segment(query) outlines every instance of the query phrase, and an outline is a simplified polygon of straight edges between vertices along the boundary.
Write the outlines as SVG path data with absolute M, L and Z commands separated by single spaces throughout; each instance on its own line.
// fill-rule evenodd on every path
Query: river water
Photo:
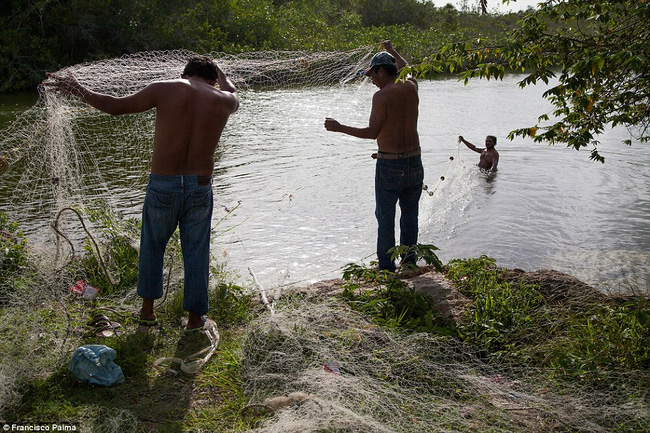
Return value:
M 420 132 L 427 190 L 421 198 L 420 243 L 437 245 L 442 261 L 487 255 L 497 260 L 497 265 L 532 270 L 550 268 L 569 273 L 604 290 L 647 290 L 650 286 L 650 155 L 642 144 L 623 145 L 627 130 L 620 128 L 599 137 L 601 154 L 607 159 L 605 164 L 589 161 L 589 152 L 536 144 L 529 140 L 506 140 L 509 130 L 534 124 L 537 116 L 550 111 L 550 105 L 540 97 L 546 88 L 534 85 L 522 90 L 516 85 L 521 76 L 509 75 L 502 81 L 475 81 L 466 86 L 454 79 L 420 82 Z M 303 283 L 340 276 L 342 266 L 353 261 L 367 263 L 375 258 L 376 222 L 374 218 L 374 142 L 326 131 L 322 125 L 326 116 L 354 126 L 366 126 L 375 87 L 366 81 L 346 85 L 296 90 L 243 91 L 240 110 L 232 117 L 223 137 L 215 167 L 215 228 L 214 255 L 245 282 L 251 279 L 250 268 L 263 286 L 270 288 L 295 282 Z M 481 147 L 487 134 L 498 136 L 499 171 L 490 177 L 477 169 L 478 154 L 457 143 L 458 134 Z M 115 193 L 124 213 L 138 216 L 144 185 L 139 183 Z M 0 122 L 12 115 L 7 113 L 10 102 L 0 103 Z M 114 179 L 124 178 L 122 165 L 115 167 Z

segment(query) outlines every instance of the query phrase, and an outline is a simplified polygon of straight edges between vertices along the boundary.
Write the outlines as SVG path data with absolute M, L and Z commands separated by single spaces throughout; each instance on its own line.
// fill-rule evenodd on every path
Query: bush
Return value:
M 604 297 L 597 301 L 592 297 L 566 293 L 561 303 L 554 297 L 545 295 L 536 284 L 521 282 L 513 283 L 505 278 L 493 259 L 483 256 L 477 259 L 453 260 L 449 262 L 446 273 L 462 293 L 473 299 L 473 307 L 468 313 L 464 322 L 458 326 L 459 337 L 481 349 L 486 358 L 501 357 L 545 368 L 550 368 L 562 375 L 574 376 L 584 380 L 599 381 L 611 371 L 646 370 L 650 369 L 650 300 L 642 296 L 624 298 Z
M 0 295 L 22 272 L 23 269 L 27 266 L 28 262 L 26 254 L 26 240 L 23 233 L 20 231 L 16 222 L 10 222 L 7 214 L 0 211 Z

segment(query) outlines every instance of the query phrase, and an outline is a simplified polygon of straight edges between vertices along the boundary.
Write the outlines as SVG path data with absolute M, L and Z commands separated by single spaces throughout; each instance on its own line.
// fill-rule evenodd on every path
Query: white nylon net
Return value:
M 510 365 L 506 362 L 487 363 L 477 357 L 476 350 L 453 339 L 423 333 L 401 334 L 383 330 L 332 297 L 325 299 L 289 299 L 271 315 L 261 318 L 253 324 L 244 348 L 244 386 L 251 398 L 251 408 L 273 410 L 273 416 L 253 433 L 368 432 L 404 433 L 439 432 L 610 432 L 615 425 L 622 431 L 646 431 L 650 424 L 648 389 L 634 387 L 584 386 L 549 379 L 551 371 Z M 633 383 L 630 377 L 621 375 L 621 383 Z
M 475 351 L 455 340 L 426 334 L 398 334 L 381 329 L 334 298 L 306 299 L 287 297 L 276 307 L 275 314 L 264 315 L 251 324 L 242 355 L 243 387 L 251 402 L 245 410 L 269 410 L 273 415 L 251 433 L 368 432 L 606 432 L 619 425 L 619 431 L 650 431 L 649 397 L 647 388 L 634 386 L 634 378 L 620 376 L 626 387 L 597 388 L 575 385 L 569 388 L 549 380 L 550 372 L 498 363 L 487 364 L 476 357 Z M 155 112 L 125 116 L 108 116 L 77 100 L 41 92 L 38 102 L 4 130 L 0 140 L 0 196 L 7 198 L 4 208 L 15 219 L 38 231 L 68 206 L 85 207 L 100 199 L 110 205 L 117 189 L 122 196 L 132 194 L 134 205 L 138 203 L 148 171 Z M 355 51 L 334 53 L 273 52 L 213 56 L 239 89 L 247 91 L 271 87 L 301 87 L 346 82 L 368 63 L 374 47 L 364 47 Z M 191 53 L 186 51 L 145 53 L 73 66 L 58 72 L 74 74 L 81 83 L 96 91 L 121 96 L 137 90 L 152 81 L 178 77 Z M 13 383 L 30 372 L 0 364 L 0 401 L 15 400 Z M 106 165 L 122 167 L 122 177 L 108 180 L 103 173 Z M 120 419 L 136 425 L 136 417 L 126 411 L 108 417 L 107 423 Z M 62 220 L 64 226 L 78 227 L 78 219 Z M 59 345 L 64 353 L 71 342 L 65 341 Z M 35 336 L 44 328 L 34 323 Z
M 7 197 L 5 209 L 14 220 L 20 220 L 27 231 L 41 229 L 63 209 L 70 206 L 82 208 L 98 199 L 112 207 L 116 190 L 122 199 L 133 196 L 133 203 L 137 204 L 148 174 L 155 115 L 154 110 L 137 115 L 111 116 L 94 109 L 77 98 L 56 95 L 41 88 L 38 101 L 5 129 L 0 140 L 0 197 Z M 210 54 L 241 92 L 270 88 L 296 88 L 346 82 L 354 77 L 369 61 L 373 47 L 363 47 L 351 52 L 260 52 L 235 55 Z M 72 73 L 82 84 L 95 91 L 121 97 L 139 90 L 152 81 L 178 78 L 192 52 L 180 51 L 146 52 L 113 59 L 75 65 L 57 72 L 61 74 Z M 120 167 L 122 175 L 116 180 L 114 175 L 106 176 L 104 167 Z M 57 222 L 63 227 L 79 223 L 62 218 Z

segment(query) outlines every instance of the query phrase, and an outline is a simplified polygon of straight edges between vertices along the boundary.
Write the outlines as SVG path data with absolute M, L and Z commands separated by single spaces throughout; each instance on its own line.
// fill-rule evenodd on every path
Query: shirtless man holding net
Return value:
M 485 140 L 485 148 L 479 148 L 473 144 L 465 140 L 463 136 L 459 136 L 458 141 L 459 143 L 463 143 L 470 149 L 481 154 L 479 160 L 478 167 L 486 170 L 491 173 L 496 172 L 499 160 L 499 154 L 495 148 L 497 141 L 496 135 L 488 135 Z
M 417 244 L 419 202 L 423 184 L 423 170 L 419 137 L 417 129 L 419 102 L 417 81 L 411 78 L 398 82 L 398 73 L 407 63 L 393 47 L 391 41 L 383 41 L 385 51 L 376 54 L 372 59 L 369 67 L 362 72 L 380 89 L 373 96 L 371 112 L 368 127 L 360 128 L 343 125 L 330 117 L 325 120 L 325 127 L 328 131 L 341 132 L 358 138 L 377 139 L 378 152 L 372 156 L 377 158 L 376 164 L 375 185 L 376 216 L 378 223 L 377 254 L 380 270 L 395 271 L 396 267 L 389 250 L 395 246 L 395 223 L 396 205 L 399 201 L 401 213 L 400 220 L 400 245 L 411 246 Z M 408 254 L 401 259 L 404 265 L 415 265 L 415 258 L 413 254 Z
M 94 92 L 80 84 L 72 75 L 46 74 L 50 78 L 42 84 L 58 92 L 82 98 L 88 104 L 108 114 L 117 115 L 143 112 L 155 108 L 156 117 L 151 168 L 142 214 L 138 286 L 138 295 L 143 298 L 142 307 L 138 314 L 141 325 L 157 325 L 153 300 L 163 297 L 163 258 L 166 246 L 175 229 L 179 227 L 185 271 L 183 307 L 189 314 L 186 330 L 202 329 L 209 308 L 208 296 L 211 219 L 213 207 L 212 176 L 214 165 L 214 153 L 229 116 L 238 109 L 239 101 L 236 88 L 213 60 L 206 56 L 193 56 L 187 63 L 180 79 L 153 82 L 137 92 L 121 98 Z

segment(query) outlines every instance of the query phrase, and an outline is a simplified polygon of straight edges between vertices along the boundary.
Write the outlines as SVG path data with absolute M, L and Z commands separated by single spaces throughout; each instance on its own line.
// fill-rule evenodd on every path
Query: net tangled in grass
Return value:
M 71 206 L 82 207 L 99 200 L 123 212 L 114 201 L 115 191 L 121 196 L 132 197 L 134 206 L 141 201 L 152 149 L 154 110 L 137 115 L 111 116 L 98 111 L 76 98 L 57 95 L 41 87 L 37 103 L 4 129 L 0 142 L 0 197 L 10 197 L 6 209 L 14 219 L 26 223 L 26 229 L 44 226 L 43 221 L 52 221 L 61 209 Z M 369 61 L 373 47 L 364 47 L 348 52 L 260 52 L 231 55 L 216 53 L 211 55 L 241 92 L 273 88 L 299 88 L 344 83 L 354 78 Z M 177 51 L 147 52 L 66 67 L 56 73 L 74 75 L 80 83 L 95 91 L 116 96 L 124 96 L 143 88 L 152 81 L 178 78 L 192 52 L 184 50 Z M 117 179 L 106 175 L 106 167 L 120 167 L 122 175 Z M 239 110 L 251 109 L 243 102 Z M 137 214 L 122 203 L 122 208 Z M 65 228 L 66 218 L 60 222 Z M 78 225 L 77 221 L 67 222 Z
M 250 408 L 265 408 L 275 414 L 253 433 L 361 432 L 414 433 L 429 432 L 605 432 L 617 427 L 622 431 L 642 431 L 650 425 L 648 390 L 607 388 L 602 390 L 561 387 L 549 380 L 549 372 L 485 362 L 478 358 L 475 351 L 453 339 L 423 333 L 407 334 L 393 333 L 376 326 L 334 298 L 316 302 L 293 299 L 276 309 L 276 314 L 264 317 L 254 324 L 244 347 L 245 389 L 251 397 Z
M 449 338 L 420 333 L 403 334 L 381 329 L 337 299 L 287 297 L 274 306 L 274 314 L 264 315 L 251 324 L 242 355 L 244 392 L 251 398 L 246 411 L 263 410 L 273 414 L 251 433 L 368 432 L 420 433 L 425 432 L 627 432 L 650 431 L 650 390 L 622 372 L 620 385 L 611 380 L 601 387 L 551 381 L 552 371 L 481 360 L 475 349 Z M 129 191 L 135 204 L 141 201 L 150 158 L 154 113 L 115 117 L 100 113 L 78 100 L 41 92 L 38 103 L 5 129 L 0 140 L 0 186 L 3 197 L 11 197 L 5 209 L 17 220 L 34 222 L 35 226 L 54 217 L 68 206 L 86 206 L 99 199 L 110 204 L 116 190 Z M 218 54 L 212 56 L 240 89 L 316 86 L 349 81 L 369 60 L 374 46 L 344 53 L 258 53 L 229 56 Z M 191 52 L 184 51 L 146 53 L 73 66 L 58 72 L 74 74 L 81 83 L 97 91 L 120 96 L 140 89 L 151 81 L 178 77 Z M 0 408 L 17 401 L 20 381 L 33 373 L 34 360 L 17 365 L 0 364 Z M 53 371 L 65 357 L 46 358 L 41 351 L 55 345 L 63 355 L 74 348 L 74 339 L 32 348 L 32 338 L 16 338 L 33 360 L 45 359 L 49 365 L 37 366 L 40 371 Z M 133 431 L 139 421 L 128 411 L 106 414 L 103 429 L 95 427 L 94 431 Z M 121 166 L 123 177 L 110 180 L 103 174 L 105 165 Z M 29 317 L 29 335 L 39 335 L 49 326 Z M 62 220 L 60 224 L 78 226 L 78 220 L 70 213 L 71 220 Z M 89 424 L 94 423 L 99 413 L 88 414 Z M 33 309 L 27 304 L 16 315 Z
M 68 274 L 59 275 L 70 255 L 69 249 L 59 248 L 64 242 L 50 230 L 52 226 L 78 248 L 87 236 L 98 232 L 89 221 L 79 222 L 89 207 L 121 212 L 125 217 L 137 217 L 144 193 L 151 158 L 155 111 L 125 116 L 112 116 L 96 110 L 77 98 L 54 94 L 40 87 L 37 102 L 3 129 L 0 135 L 0 212 L 7 212 L 11 221 L 18 221 L 21 229 L 30 240 L 29 254 L 39 270 L 33 284 L 23 281 L 29 296 L 18 290 L 5 290 L 5 282 L 0 282 L 0 306 L 13 306 L 20 312 L 33 310 L 47 301 L 55 302 L 69 284 Z M 358 71 L 367 65 L 375 47 L 362 47 L 348 52 L 262 52 L 233 55 L 214 53 L 210 54 L 242 93 L 270 88 L 298 88 L 345 83 L 358 75 Z M 178 78 L 192 52 L 184 50 L 173 51 L 146 52 L 70 66 L 56 72 L 60 74 L 73 74 L 80 83 L 95 91 L 121 97 L 143 88 L 153 81 Z M 9 364 L 13 358 L 6 356 L 0 363 L 0 412 L 21 398 L 17 391 L 25 378 L 33 375 L 39 356 L 29 356 L 29 362 Z M 35 341 L 43 342 L 41 335 L 47 327 L 30 318 L 22 324 L 29 325 L 28 332 L 31 337 L 19 339 L 14 347 L 16 352 L 32 353 Z M 56 346 L 64 356 L 72 350 L 79 339 L 73 338 Z M 60 364 L 61 360 L 57 354 L 55 359 L 46 357 L 49 362 Z M 251 109 L 243 100 L 239 111 Z M 11 242 L 11 234 L 0 231 L 0 236 L 6 236 Z M 36 371 L 52 371 L 49 366 Z M 115 177 L 116 166 L 121 175 Z M 55 241 L 58 248 L 50 248 Z

